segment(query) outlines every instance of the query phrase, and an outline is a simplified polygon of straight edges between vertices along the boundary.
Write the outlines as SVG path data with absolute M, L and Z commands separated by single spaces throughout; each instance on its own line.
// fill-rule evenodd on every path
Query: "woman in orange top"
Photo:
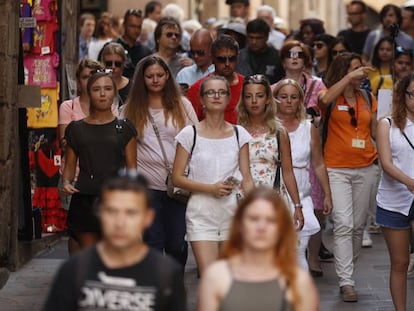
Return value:
M 363 230 L 365 225 L 366 215 L 369 209 L 371 198 L 374 199 L 375 186 L 378 174 L 377 157 L 377 151 L 372 141 L 375 137 L 377 102 L 372 95 L 360 89 L 361 83 L 373 69 L 369 67 L 363 67 L 360 56 L 353 53 L 345 53 L 338 56 L 332 63 L 327 73 L 326 80 L 327 89 L 319 94 L 319 104 L 323 115 L 326 133 L 324 144 L 324 150 L 326 165 L 328 172 L 333 201 L 332 217 L 334 225 L 334 252 L 336 271 L 339 281 L 342 298 L 345 302 L 357 301 L 357 294 L 354 288 L 355 283 L 353 279 L 354 261 L 357 257 L 361 247 Z

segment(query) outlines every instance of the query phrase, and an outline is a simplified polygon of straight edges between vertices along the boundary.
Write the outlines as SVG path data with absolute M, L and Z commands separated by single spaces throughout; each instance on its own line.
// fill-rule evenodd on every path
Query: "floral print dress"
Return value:
M 275 177 L 276 173 L 276 164 L 278 152 L 278 146 L 277 141 L 276 134 L 270 133 L 258 133 L 260 134 L 252 133 L 252 138 L 249 143 L 250 167 L 251 174 L 255 184 L 257 186 L 261 185 L 273 187 Z

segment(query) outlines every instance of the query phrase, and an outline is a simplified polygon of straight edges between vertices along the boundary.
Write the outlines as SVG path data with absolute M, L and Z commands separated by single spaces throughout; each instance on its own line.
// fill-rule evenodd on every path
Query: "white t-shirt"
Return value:
M 414 195 L 405 185 L 393 178 L 383 171 L 377 193 L 377 202 L 378 206 L 386 210 L 400 213 L 406 216 L 408 216 L 411 205 L 414 199 Z M 393 125 L 390 127 L 389 136 L 392 159 L 392 163 L 409 177 L 414 179 L 414 169 L 413 160 L 414 151 L 411 147 L 398 128 Z M 410 141 L 414 143 L 414 124 L 408 119 L 404 131 Z M 381 122 L 386 122 L 386 120 L 382 120 Z

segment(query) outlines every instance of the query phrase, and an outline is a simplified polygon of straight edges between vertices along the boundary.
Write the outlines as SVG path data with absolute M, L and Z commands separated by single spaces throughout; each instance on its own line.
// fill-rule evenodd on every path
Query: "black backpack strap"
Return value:
M 384 82 L 384 78 L 381 74 L 380 79 L 380 80 L 377 87 L 376 95 L 378 96 L 378 93 Z
M 327 108 L 326 115 L 325 113 L 325 117 L 323 120 L 323 124 L 321 137 L 322 143 L 322 149 L 323 151 L 326 143 L 328 132 L 328 122 L 331 114 L 336 105 L 336 100 L 332 102 L 331 102 Z
M 364 99 L 368 104 L 370 108 L 371 111 L 372 108 L 372 94 L 368 91 L 364 89 L 360 89 L 362 95 Z
M 236 125 L 235 125 L 233 125 L 234 130 L 236 135 L 237 142 L 240 149 L 239 133 L 238 128 Z
M 196 127 L 197 126 L 193 125 L 192 126 L 194 132 L 193 143 L 190 153 L 190 157 L 192 156 L 195 146 L 196 142 L 196 138 L 197 134 Z

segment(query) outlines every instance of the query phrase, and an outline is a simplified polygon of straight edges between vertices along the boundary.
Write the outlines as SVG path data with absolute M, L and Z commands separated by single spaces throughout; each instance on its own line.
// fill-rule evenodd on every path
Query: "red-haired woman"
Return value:
M 224 247 L 222 255 L 223 260 L 217 261 L 208 267 L 201 281 L 199 293 L 199 311 L 227 310 L 305 310 L 310 311 L 319 309 L 318 296 L 314 285 L 308 273 L 301 269 L 296 262 L 296 235 L 290 212 L 284 201 L 275 190 L 259 187 L 252 191 L 239 206 L 234 216 L 229 238 Z

